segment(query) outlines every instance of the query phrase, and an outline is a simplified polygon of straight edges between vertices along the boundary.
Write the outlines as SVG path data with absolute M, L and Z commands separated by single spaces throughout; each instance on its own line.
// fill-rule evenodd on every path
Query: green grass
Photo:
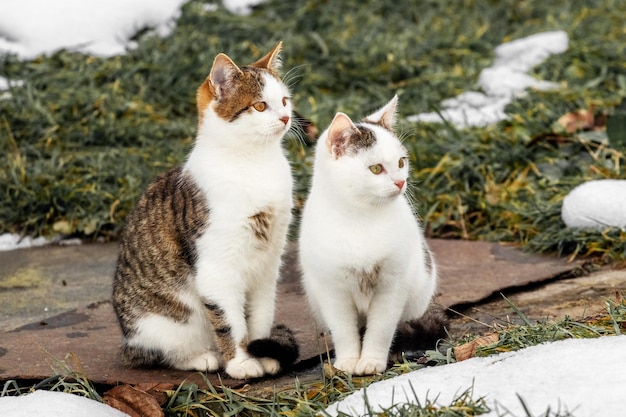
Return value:
M 618 107 L 626 96 L 626 36 L 622 27 L 626 8 L 625 0 L 529 1 L 452 0 L 436 2 L 378 0 L 331 2 L 317 0 L 269 1 L 247 16 L 233 16 L 221 8 L 216 12 L 205 11 L 200 0 L 187 3 L 172 35 L 162 40 L 148 30 L 137 35 L 137 47 L 123 56 L 102 59 L 63 51 L 25 63 L 10 56 L 0 58 L 0 76 L 24 81 L 0 101 L 0 231 L 31 235 L 75 235 L 88 238 L 116 239 L 126 216 L 144 186 L 158 173 L 182 162 L 194 139 L 196 119 L 194 91 L 207 74 L 214 55 L 223 51 L 242 64 L 259 58 L 281 38 L 284 42 L 284 66 L 297 110 L 323 129 L 337 110 L 359 117 L 387 102 L 396 92 L 400 97 L 400 117 L 437 109 L 441 100 L 474 88 L 480 70 L 491 64 L 495 45 L 546 30 L 565 30 L 571 39 L 568 52 L 551 57 L 533 71 L 537 77 L 560 83 L 559 91 L 533 92 L 507 106 L 509 120 L 484 128 L 457 129 L 448 125 L 402 122 L 400 127 L 412 156 L 418 208 L 430 236 L 515 242 L 534 251 L 573 255 L 598 255 L 613 259 L 626 259 L 626 237 L 623 231 L 610 228 L 600 232 L 566 230 L 560 219 L 560 205 L 565 194 L 580 182 L 598 178 L 623 178 L 626 112 Z M 311 170 L 311 150 L 292 137 L 286 141 L 296 180 L 296 204 L 300 208 L 306 196 Z M 598 119 L 600 139 L 609 137 L 611 145 L 589 141 L 588 132 L 565 133 L 555 122 L 569 111 L 591 108 Z

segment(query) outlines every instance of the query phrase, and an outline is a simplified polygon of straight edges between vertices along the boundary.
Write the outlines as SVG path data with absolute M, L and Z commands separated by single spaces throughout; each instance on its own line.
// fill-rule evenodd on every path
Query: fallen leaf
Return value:
M 498 333 L 491 333 L 486 335 L 485 335 L 457 347 L 453 348 L 455 357 L 458 362 L 474 357 L 476 353 L 477 347 L 488 346 L 498 342 L 499 338 Z
M 143 390 L 129 385 L 120 385 L 106 392 L 103 399 L 105 403 L 133 417 L 164 417 L 164 413 L 159 402 L 154 396 Z M 155 385 L 153 384 L 140 384 L 143 385 Z
M 592 129 L 594 126 L 594 115 L 592 109 L 583 109 L 570 112 L 562 116 L 558 119 L 557 123 L 564 128 L 565 132 L 569 133 L 573 133 L 581 130 Z

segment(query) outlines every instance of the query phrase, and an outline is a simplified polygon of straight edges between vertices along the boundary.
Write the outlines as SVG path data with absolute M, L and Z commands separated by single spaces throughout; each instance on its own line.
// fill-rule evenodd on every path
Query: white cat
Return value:
M 397 95 L 381 109 L 356 124 L 344 113 L 337 113 L 329 127 L 320 137 L 317 144 L 311 190 L 302 215 L 299 247 L 304 289 L 317 319 L 331 332 L 336 354 L 334 366 L 343 371 L 358 375 L 382 372 L 387 366 L 390 348 L 398 323 L 419 318 L 426 312 L 436 287 L 435 264 L 425 242 L 421 228 L 405 195 L 409 166 L 407 151 L 393 131 L 397 101 Z M 361 338 L 360 329 L 366 329 Z

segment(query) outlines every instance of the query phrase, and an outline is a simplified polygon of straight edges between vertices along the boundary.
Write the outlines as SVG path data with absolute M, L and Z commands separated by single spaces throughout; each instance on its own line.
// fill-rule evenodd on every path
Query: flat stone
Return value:
M 110 298 L 112 291 L 112 279 L 118 248 L 117 244 L 85 244 L 72 246 L 63 246 L 53 245 L 0 252 L 0 331 L 7 330 L 95 302 Z
M 451 322 L 449 331 L 458 337 L 467 334 L 477 335 L 492 331 L 499 326 L 519 325 L 524 324 L 524 320 L 519 313 L 532 322 L 545 320 L 549 321 L 562 319 L 568 317 L 576 321 L 580 321 L 598 314 L 602 314 L 606 311 L 608 300 L 618 301 L 626 292 L 626 270 L 607 267 L 603 269 L 569 279 L 551 281 L 522 291 L 512 292 L 505 291 L 506 299 L 499 295 L 494 296 L 483 302 L 461 309 Z
M 487 242 L 433 239 L 429 241 L 429 245 L 434 254 L 439 270 L 439 282 L 438 293 L 435 301 L 446 307 L 477 303 L 506 289 L 521 288 L 530 284 L 553 280 L 578 268 L 580 264 L 576 262 L 568 263 L 565 259 L 526 252 L 516 247 L 504 244 Z
M 0 253 L 0 294 L 3 307 L 0 326 L 4 331 L 0 340 L 0 380 L 17 379 L 41 379 L 70 370 L 79 371 L 94 382 L 107 384 L 151 382 L 168 382 L 176 384 L 186 381 L 204 384 L 201 373 L 176 371 L 167 369 L 133 370 L 124 368 L 119 361 L 121 334 L 110 301 L 111 285 L 117 251 L 117 244 L 86 244 L 72 247 L 44 247 Z M 436 302 L 446 307 L 476 303 L 500 291 L 552 279 L 577 267 L 562 259 L 525 253 L 516 248 L 493 243 L 444 240 L 429 240 L 439 266 L 440 281 Z M 300 360 L 314 359 L 328 350 L 327 343 L 322 339 L 300 287 L 295 251 L 291 249 L 286 255 L 277 301 L 276 322 L 285 324 L 292 329 L 300 345 Z M 230 380 L 224 375 L 208 374 L 207 379 L 216 385 L 241 386 L 245 381 Z

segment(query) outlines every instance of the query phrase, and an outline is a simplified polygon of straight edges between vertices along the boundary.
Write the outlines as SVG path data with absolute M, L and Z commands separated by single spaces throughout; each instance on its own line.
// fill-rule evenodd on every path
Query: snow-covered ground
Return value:
M 39 390 L 25 396 L 13 397 L 0 397 L 0 415 L 3 417 L 31 417 L 35 416 L 58 417 L 129 417 L 128 414 L 122 412 L 105 404 L 72 394 Z
M 483 416 L 527 416 L 521 399 L 529 409 L 532 416 L 543 416 L 549 408 L 554 416 L 558 410 L 563 416 L 567 410 L 575 417 L 622 416 L 626 407 L 626 335 L 593 339 L 573 339 L 530 347 L 519 351 L 481 358 L 474 358 L 458 363 L 424 369 L 370 385 L 365 391 L 361 390 L 330 406 L 326 411 L 331 415 L 336 415 L 340 411 L 355 416 L 367 415 L 364 397 L 375 412 L 395 404 L 419 401 L 422 405 L 427 403 L 427 399 L 441 406 L 448 406 L 465 391 L 471 390 L 473 400 L 484 398 L 491 412 Z

